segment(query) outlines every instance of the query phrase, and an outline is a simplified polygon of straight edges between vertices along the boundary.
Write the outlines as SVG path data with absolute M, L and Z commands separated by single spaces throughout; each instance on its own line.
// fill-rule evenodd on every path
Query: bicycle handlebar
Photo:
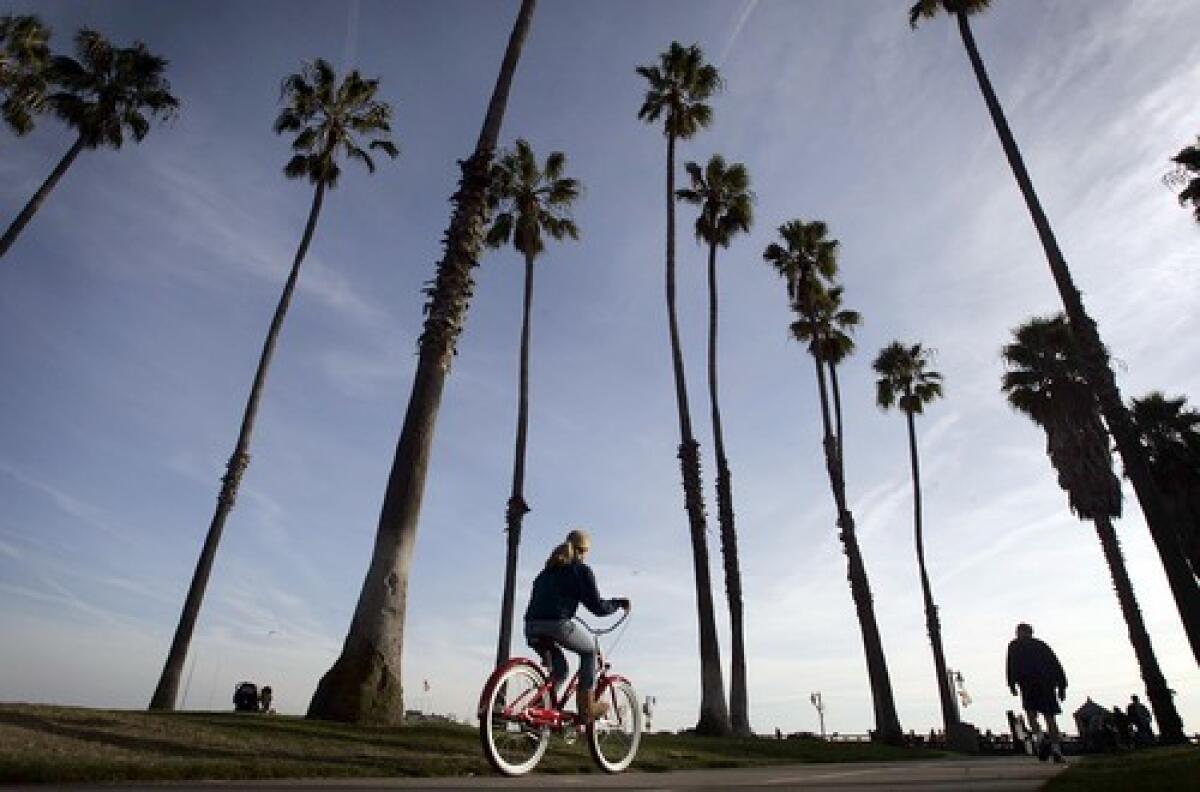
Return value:
M 595 635 L 605 635 L 614 631 L 624 623 L 628 618 L 630 614 L 630 609 L 622 609 L 624 612 L 620 619 L 607 627 L 602 629 L 595 628 L 583 621 L 580 617 L 576 616 L 573 618 Z

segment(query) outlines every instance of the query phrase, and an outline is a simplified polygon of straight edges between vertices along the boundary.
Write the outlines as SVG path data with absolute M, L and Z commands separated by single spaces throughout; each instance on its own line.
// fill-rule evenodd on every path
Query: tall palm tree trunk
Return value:
M 706 517 L 703 497 L 698 443 L 693 436 L 676 311 L 675 262 L 675 182 L 674 177 L 675 135 L 667 134 L 667 226 L 666 293 L 671 351 L 681 439 L 678 451 L 692 546 L 697 599 L 701 672 L 701 699 L 699 719 L 696 728 L 697 733 L 708 735 L 725 735 L 731 732 L 729 713 L 725 698 L 715 618 L 706 534 Z
M 840 394 L 840 389 L 836 365 L 831 362 L 828 365 L 835 423 L 836 437 L 836 443 L 839 463 L 844 470 L 844 454 L 843 431 L 842 412 Z
M 1108 517 L 1101 516 L 1094 519 L 1095 528 L 1100 541 L 1139 667 L 1140 672 L 1146 686 L 1147 696 L 1159 725 L 1160 739 L 1164 743 L 1184 744 L 1188 742 L 1170 690 L 1160 668 L 1148 633 L 1124 562 L 1117 535 Z
M 436 420 L 457 337 L 462 329 L 473 290 L 472 269 L 477 266 L 485 233 L 490 168 L 513 76 L 537 1 L 522 0 L 474 153 L 461 164 L 462 176 L 452 202 L 455 207 L 444 240 L 444 255 L 428 293 L 427 313 L 411 395 L 386 489 L 373 553 L 341 654 L 320 681 L 308 708 L 308 717 L 355 722 L 397 723 L 403 718 L 402 657 L 408 580 Z
M 919 460 L 916 438 L 914 414 L 905 410 L 908 426 L 911 468 L 914 496 L 914 535 L 928 631 L 934 660 L 945 733 L 949 739 L 958 719 L 949 680 L 940 629 L 940 623 L 927 572 L 924 553 Z
M 520 348 L 518 414 L 515 447 L 512 488 L 506 509 L 507 552 L 501 611 L 501 621 L 496 660 L 497 667 L 510 657 L 518 553 L 523 517 L 530 510 L 523 496 L 528 418 L 528 372 L 531 306 L 533 293 L 534 256 L 526 254 L 522 326 Z
M 718 295 L 716 269 L 716 244 L 710 244 L 708 268 L 708 281 L 710 301 L 708 361 L 710 397 L 717 473 L 716 489 L 719 526 L 727 596 L 730 612 L 732 654 L 731 659 L 730 714 L 732 731 L 739 736 L 753 736 L 748 716 L 748 693 L 743 621 L 744 613 L 730 470 L 725 450 L 719 403 L 717 356 L 718 324 Z
M 857 540 L 854 518 L 847 505 L 842 465 L 833 433 L 824 367 L 818 353 L 814 358 L 820 401 L 823 430 L 823 443 L 827 470 L 838 515 L 839 538 L 842 542 L 848 562 L 848 577 L 862 634 L 876 722 L 875 740 L 897 745 L 903 744 L 903 734 L 898 720 L 890 678 L 875 615 L 868 577 Z M 820 338 L 815 318 L 809 317 L 814 340 Z
M 957 12 L 960 33 L 1003 148 L 1032 218 L 1079 347 L 1084 374 L 1099 404 L 1133 486 L 1161 560 L 1196 661 L 1200 664 L 1200 586 L 1188 567 L 1169 511 L 1153 479 L 1131 417 L 1123 402 L 1096 325 L 1087 313 L 1038 197 L 975 43 L 966 13 Z
M 179 683 L 201 605 L 227 517 L 235 503 L 242 476 L 250 461 L 249 447 L 266 378 L 284 320 L 291 303 L 301 266 L 314 234 L 326 187 L 323 182 L 316 187 L 308 219 L 290 272 L 273 317 L 264 344 L 233 452 L 229 460 L 217 501 L 217 505 L 201 551 L 185 601 L 182 613 L 159 680 L 149 706 L 151 710 L 175 710 Z
M 85 146 L 81 136 L 71 147 L 41 186 L 31 198 L 0 239 L 0 259 L 4 256 L 18 236 L 34 215 Z

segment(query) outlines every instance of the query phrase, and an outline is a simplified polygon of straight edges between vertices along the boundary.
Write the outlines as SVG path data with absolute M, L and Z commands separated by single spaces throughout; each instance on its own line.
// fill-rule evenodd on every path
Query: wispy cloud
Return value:
M 298 224 L 293 238 L 284 232 L 282 216 L 262 209 L 277 204 L 260 186 L 255 185 L 240 193 L 231 193 L 228 183 L 174 155 L 164 154 L 155 157 L 150 166 L 159 185 L 153 200 L 139 208 L 154 217 L 163 229 L 178 242 L 203 253 L 201 260 L 209 265 L 220 263 L 234 271 L 282 288 L 294 258 L 302 229 Z M 297 290 L 315 298 L 344 318 L 368 326 L 386 326 L 384 311 L 371 300 L 356 291 L 345 277 L 327 265 L 319 252 L 313 251 L 307 256 Z M 214 284 L 207 270 L 175 267 L 169 270 L 172 274 L 198 286 L 212 288 Z M 324 213 L 327 223 L 331 209 L 327 201 Z M 319 222 L 316 234 L 321 235 Z
M 719 56 L 715 64 L 719 67 L 723 67 L 731 54 L 743 28 L 758 4 L 758 0 L 744 0 Z
M 62 512 L 87 526 L 100 530 L 110 538 L 125 543 L 132 541 L 127 533 L 118 529 L 112 524 L 106 511 L 72 495 L 64 490 L 22 472 L 6 460 L 0 459 L 0 472 L 28 488 L 44 495 Z
M 358 32 L 361 9 L 361 0 L 350 0 L 346 5 L 347 14 L 346 29 L 340 64 L 342 72 L 346 72 L 353 68 L 358 46 Z

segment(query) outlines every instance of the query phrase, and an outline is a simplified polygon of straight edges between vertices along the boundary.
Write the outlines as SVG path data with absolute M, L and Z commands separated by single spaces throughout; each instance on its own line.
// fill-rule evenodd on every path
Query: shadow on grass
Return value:
M 55 721 L 49 718 L 21 712 L 0 711 L 0 723 L 36 731 L 51 735 L 111 746 L 137 752 L 148 752 L 161 755 L 193 758 L 197 755 L 221 759 L 239 759 L 243 754 L 233 751 L 180 744 L 172 741 L 122 735 L 104 731 L 100 727 L 112 727 L 120 723 L 116 721 L 106 721 L 95 719 L 87 722 L 89 726 L 84 726 Z

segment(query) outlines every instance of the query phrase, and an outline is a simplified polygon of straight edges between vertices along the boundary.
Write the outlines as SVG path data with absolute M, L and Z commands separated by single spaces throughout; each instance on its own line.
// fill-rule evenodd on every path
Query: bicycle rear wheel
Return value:
M 627 682 L 621 681 L 608 688 L 600 698 L 610 704 L 609 712 L 602 718 L 589 725 L 588 730 L 589 749 L 595 761 L 607 773 L 619 773 L 631 764 L 639 747 L 643 726 L 643 714 L 634 688 Z
M 541 690 L 547 679 L 541 671 L 529 665 L 515 665 L 492 679 L 486 689 L 482 700 L 484 705 L 480 713 L 480 737 L 484 753 L 490 764 L 499 772 L 508 776 L 520 776 L 533 769 L 545 753 L 550 737 L 548 729 L 534 728 L 522 714 L 529 707 L 552 708 L 549 693 Z

